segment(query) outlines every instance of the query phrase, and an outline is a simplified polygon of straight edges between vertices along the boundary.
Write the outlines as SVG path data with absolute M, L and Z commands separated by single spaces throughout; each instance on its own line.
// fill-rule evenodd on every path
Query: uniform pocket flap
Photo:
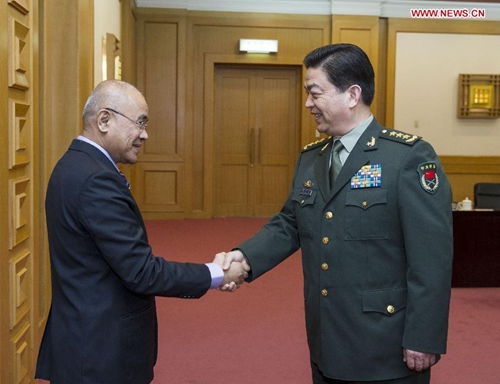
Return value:
M 383 204 L 387 203 L 387 190 L 383 189 L 369 188 L 371 189 L 359 189 L 351 191 L 346 194 L 346 205 L 359 207 L 365 209 L 378 204 Z
M 294 192 L 292 199 L 293 200 L 299 203 L 299 205 L 303 206 L 312 205 L 314 202 L 316 198 L 317 192 L 316 190 L 308 189 L 305 188 Z
M 405 308 L 406 306 L 406 302 L 407 290 L 404 288 L 397 288 L 395 289 L 390 289 L 367 291 L 363 292 L 362 298 L 363 312 L 378 312 L 390 316 Z

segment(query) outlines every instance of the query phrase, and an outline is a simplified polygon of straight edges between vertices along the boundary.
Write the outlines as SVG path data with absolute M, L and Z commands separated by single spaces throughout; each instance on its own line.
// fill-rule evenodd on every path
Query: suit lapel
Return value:
M 327 200 L 330 194 L 329 179 L 329 161 L 332 139 L 329 139 L 326 145 L 318 152 L 317 157 L 314 164 L 314 174 L 321 193 L 325 201 Z
M 377 149 L 377 142 L 379 135 L 380 127 L 374 119 L 361 136 L 351 152 L 336 179 L 330 197 L 326 200 L 329 200 L 335 196 L 361 167 L 369 163 L 370 159 L 369 152 Z

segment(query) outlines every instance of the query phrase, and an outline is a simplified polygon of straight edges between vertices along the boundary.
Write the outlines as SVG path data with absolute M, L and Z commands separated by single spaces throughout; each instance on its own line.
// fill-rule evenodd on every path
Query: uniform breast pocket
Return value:
M 378 188 L 367 188 L 365 189 L 358 189 L 347 192 L 345 206 L 345 240 L 351 240 L 388 239 L 387 204 L 387 190 Z
M 315 212 L 314 205 L 317 198 L 317 190 L 309 189 L 299 189 L 294 192 L 292 199 L 295 203 L 295 211 L 299 233 L 300 237 L 311 238 L 312 236 L 313 218 L 315 217 L 314 212 Z

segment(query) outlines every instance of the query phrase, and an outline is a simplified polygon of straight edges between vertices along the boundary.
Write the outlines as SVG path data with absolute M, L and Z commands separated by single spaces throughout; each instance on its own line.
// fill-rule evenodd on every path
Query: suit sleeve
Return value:
M 279 264 L 296 251 L 300 246 L 294 207 L 294 203 L 291 198 L 294 183 L 292 183 L 292 188 L 288 198 L 280 212 L 274 215 L 268 223 L 264 225 L 262 229 L 253 236 L 235 248 L 242 251 L 251 267 L 251 271 L 247 280 L 252 281 Z M 297 163 L 295 174 L 296 176 L 300 160 Z
M 404 239 L 405 252 L 407 259 L 407 283 L 408 289 L 406 318 L 403 339 L 403 347 L 421 352 L 441 354 L 446 352 L 446 345 L 451 284 L 453 241 L 450 186 L 433 149 L 428 143 L 422 141 L 415 144 L 405 161 L 399 177 L 399 209 Z M 426 185 L 419 169 L 429 163 L 436 165 L 437 189 Z
M 162 258 L 153 255 L 142 225 L 142 219 L 134 210 L 135 203 L 118 176 L 108 172 L 101 172 L 88 178 L 81 191 L 79 200 L 81 221 L 95 243 L 97 249 L 113 271 L 117 274 L 127 288 L 134 292 L 141 294 L 190 298 L 202 296 L 210 287 L 211 279 L 208 267 L 202 264 L 169 262 Z

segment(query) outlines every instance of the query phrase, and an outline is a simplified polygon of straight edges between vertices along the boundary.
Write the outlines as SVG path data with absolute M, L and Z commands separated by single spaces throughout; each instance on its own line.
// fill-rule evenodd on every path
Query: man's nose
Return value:
M 305 104 L 305 107 L 308 108 L 312 108 L 314 105 L 313 101 L 312 103 L 312 98 L 310 94 L 308 94 Z

